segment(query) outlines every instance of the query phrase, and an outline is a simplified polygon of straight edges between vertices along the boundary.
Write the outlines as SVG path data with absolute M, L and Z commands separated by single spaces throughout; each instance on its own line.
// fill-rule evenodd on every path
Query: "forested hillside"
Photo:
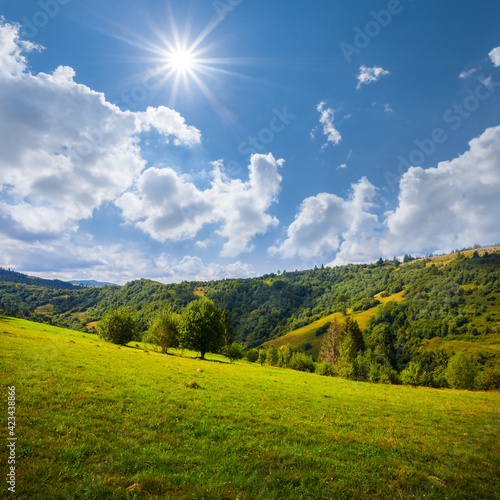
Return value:
M 458 253 L 445 257 L 413 260 L 408 256 L 404 265 L 395 260 L 366 264 L 272 274 L 250 279 L 233 279 L 210 282 L 185 282 L 167 285 L 144 279 L 131 282 L 121 287 L 113 286 L 90 288 L 56 286 L 58 282 L 31 278 L 5 270 L 0 275 L 0 310 L 6 314 L 86 331 L 109 310 L 123 306 L 131 309 L 143 332 L 156 312 L 167 304 L 179 311 L 198 296 L 205 296 L 213 300 L 217 307 L 227 310 L 238 340 L 254 347 L 336 312 L 344 313 L 368 310 L 381 303 L 373 296 L 403 292 L 404 301 L 398 303 L 390 301 L 373 310 L 379 312 L 367 322 L 365 334 L 368 344 L 376 344 L 384 334 L 392 336 L 400 355 L 407 356 L 425 340 L 437 337 L 475 337 L 498 332 L 500 321 L 500 253 L 492 249 Z

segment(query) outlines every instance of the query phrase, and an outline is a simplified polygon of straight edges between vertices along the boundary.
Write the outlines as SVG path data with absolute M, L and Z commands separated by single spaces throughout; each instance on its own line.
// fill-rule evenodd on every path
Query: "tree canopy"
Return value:
M 201 359 L 204 359 L 207 352 L 219 352 L 225 343 L 225 328 L 222 319 L 222 313 L 220 309 L 216 308 L 213 302 L 207 298 L 203 298 L 190 302 L 181 314 L 179 326 L 179 339 L 181 347 L 200 352 Z

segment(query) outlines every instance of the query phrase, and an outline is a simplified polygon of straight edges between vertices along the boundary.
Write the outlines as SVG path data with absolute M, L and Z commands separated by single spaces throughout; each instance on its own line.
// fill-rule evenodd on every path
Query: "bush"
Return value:
M 317 362 L 315 369 L 315 373 L 316 373 L 322 376 L 333 376 L 334 374 L 334 368 L 329 364 L 325 362 L 319 362 L 318 364 Z
M 246 358 L 249 362 L 253 363 L 257 361 L 259 357 L 259 351 L 255 348 L 253 348 L 246 353 Z
M 178 335 L 179 315 L 175 313 L 168 307 L 159 312 L 152 322 L 148 333 L 143 340 L 148 343 L 150 343 L 161 349 L 161 353 L 167 353 L 168 349 L 178 347 Z
M 232 363 L 236 360 L 242 359 L 245 357 L 243 345 L 235 342 L 233 342 L 230 346 L 226 346 L 223 350 L 223 355 L 229 358 L 231 363 Z
M 303 351 L 307 351 L 311 349 L 312 349 L 313 345 L 309 342 L 307 342 L 301 345 L 301 349 L 305 350 Z
M 315 366 L 314 362 L 311 357 L 306 354 L 302 352 L 295 352 L 292 357 L 290 361 L 289 367 L 295 370 L 300 371 L 309 372 L 313 373 L 315 370 Z
M 98 322 L 98 333 L 100 337 L 115 344 L 121 345 L 125 345 L 135 339 L 137 334 L 137 325 L 130 312 L 123 308 L 116 310 L 111 310 Z
M 462 351 L 452 356 L 445 371 L 445 376 L 447 381 L 451 388 L 458 389 L 473 390 L 477 369 L 471 355 L 465 351 Z
M 317 337 L 327 332 L 331 324 L 331 322 L 326 322 L 325 324 L 318 328 L 315 332 L 315 337 Z
M 420 363 L 415 362 L 411 361 L 401 374 L 401 379 L 403 384 L 410 385 L 414 387 L 421 385 L 422 381 L 422 371 Z
M 479 390 L 500 390 L 500 364 L 486 368 L 480 372 L 476 379 L 476 388 Z

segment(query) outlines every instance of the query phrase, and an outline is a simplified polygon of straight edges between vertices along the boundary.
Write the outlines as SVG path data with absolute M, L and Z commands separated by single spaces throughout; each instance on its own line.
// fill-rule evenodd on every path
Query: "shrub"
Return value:
M 304 351 L 308 351 L 308 350 L 312 349 L 313 345 L 309 342 L 307 342 L 303 344 L 302 343 L 301 347 Z
M 168 348 L 174 348 L 179 345 L 178 338 L 179 315 L 175 313 L 168 307 L 159 312 L 152 322 L 148 333 L 144 339 L 144 341 L 152 344 L 160 348 L 162 353 L 167 353 Z
M 500 390 L 500 364 L 496 364 L 498 365 L 488 367 L 483 370 L 479 374 L 476 379 L 476 386 L 478 390 Z
M 465 351 L 462 351 L 452 356 L 445 371 L 445 376 L 447 381 L 451 388 L 458 389 L 473 390 L 477 369 L 471 355 Z
M 249 362 L 253 363 L 257 361 L 259 357 L 259 351 L 255 348 L 251 349 L 246 353 L 246 358 Z
M 315 366 L 314 362 L 311 357 L 306 354 L 302 352 L 295 352 L 292 357 L 290 361 L 289 367 L 295 370 L 309 372 L 313 373 L 315 370 Z
M 323 376 L 333 376 L 334 374 L 334 367 L 329 364 L 325 362 L 319 362 L 318 364 L 317 362 L 315 369 L 315 373 L 316 373 Z
M 100 337 L 115 344 L 121 345 L 125 345 L 135 339 L 137 334 L 137 325 L 130 312 L 123 308 L 116 310 L 111 310 L 98 322 L 98 333 Z
M 234 342 L 229 346 L 225 347 L 223 350 L 223 355 L 224 355 L 229 358 L 231 363 L 232 363 L 236 360 L 241 359 L 245 357 L 243 345 L 235 342 Z
M 415 362 L 411 361 L 401 374 L 401 379 L 403 384 L 410 385 L 415 387 L 421 384 L 422 380 L 422 371 L 420 363 Z

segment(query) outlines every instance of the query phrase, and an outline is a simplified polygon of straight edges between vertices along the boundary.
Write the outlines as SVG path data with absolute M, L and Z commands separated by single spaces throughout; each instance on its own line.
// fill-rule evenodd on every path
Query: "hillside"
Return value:
M 67 290 L 72 290 L 81 289 L 78 283 L 71 283 L 59 280 L 50 280 L 32 276 L 30 276 L 8 269 L 0 268 L 0 282 L 7 282 L 34 286 L 58 290 L 62 289 Z
M 213 354 L 204 363 L 189 353 L 167 356 L 143 350 L 141 343 L 119 348 L 88 334 L 0 316 L 0 380 L 3 387 L 16 386 L 16 499 L 88 498 L 187 499 L 240 500 L 359 498 L 497 499 L 499 494 L 500 394 L 365 384 L 242 362 L 231 364 Z M 185 386 L 191 379 L 201 386 L 196 390 Z
M 98 320 L 110 309 L 126 307 L 132 311 L 143 333 L 147 330 L 149 321 L 167 304 L 179 311 L 198 296 L 205 296 L 213 300 L 217 307 L 228 311 L 238 341 L 245 343 L 248 348 L 271 344 L 279 346 L 290 342 L 293 347 L 317 355 L 326 329 L 325 325 L 334 318 L 354 317 L 364 329 L 366 345 L 373 350 L 380 344 L 382 335 L 390 339 L 394 367 L 400 372 L 413 358 L 430 368 L 433 364 L 432 353 L 437 347 L 493 345 L 500 337 L 500 247 L 466 250 L 449 255 L 416 259 L 406 256 L 403 264 L 396 260 L 384 261 L 380 259 L 377 263 L 271 274 L 252 279 L 232 279 L 209 282 L 185 282 L 167 285 L 144 279 L 131 282 L 123 286 L 83 287 L 73 290 L 50 288 L 43 283 L 0 281 L 0 310 L 9 315 L 85 331 L 92 331 Z M 492 349 L 476 349 L 480 364 L 491 363 L 496 354 Z
M 378 305 L 364 311 L 354 313 L 351 309 L 347 309 L 345 314 L 338 312 L 324 317 L 304 327 L 299 328 L 276 339 L 268 341 L 262 345 L 266 348 L 271 345 L 277 349 L 289 343 L 296 350 L 301 349 L 306 351 L 316 358 L 319 354 L 322 341 L 325 334 L 330 323 L 336 320 L 341 323 L 348 317 L 356 320 L 361 328 L 365 329 L 369 318 L 377 315 L 379 309 Z M 385 304 L 391 301 L 400 302 L 404 301 L 403 292 L 385 295 L 384 297 L 382 292 L 372 297 L 381 304 Z

